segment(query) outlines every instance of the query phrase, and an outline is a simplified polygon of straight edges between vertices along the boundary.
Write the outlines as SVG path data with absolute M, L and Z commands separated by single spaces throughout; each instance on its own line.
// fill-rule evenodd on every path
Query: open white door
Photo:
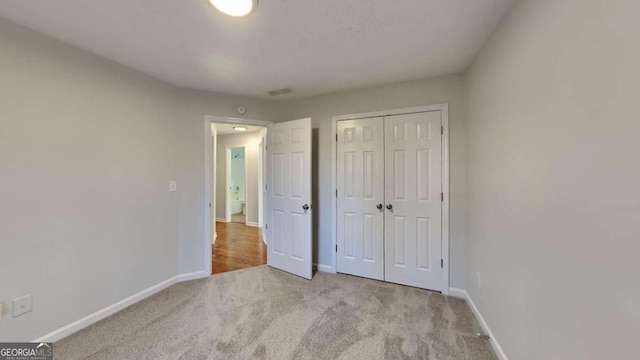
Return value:
M 268 126 L 267 137 L 267 169 L 268 173 L 267 184 L 267 222 L 266 227 L 268 232 L 267 257 L 267 265 L 308 279 L 312 279 L 312 243 L 311 188 L 311 118 L 278 123 Z

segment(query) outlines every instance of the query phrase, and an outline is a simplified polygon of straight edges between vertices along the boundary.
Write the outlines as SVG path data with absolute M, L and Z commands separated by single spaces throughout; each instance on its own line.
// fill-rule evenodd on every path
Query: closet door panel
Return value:
M 384 118 L 385 134 L 385 258 L 385 280 L 390 282 L 441 291 L 442 285 L 441 250 L 442 212 L 441 194 L 442 190 L 442 163 L 441 110 L 421 113 L 388 116 Z
M 337 211 L 337 272 L 345 273 L 380 280 L 384 279 L 384 250 L 383 241 L 384 211 L 377 206 L 384 203 L 384 129 L 382 117 L 364 119 L 339 121 L 337 125 L 337 188 L 338 192 Z

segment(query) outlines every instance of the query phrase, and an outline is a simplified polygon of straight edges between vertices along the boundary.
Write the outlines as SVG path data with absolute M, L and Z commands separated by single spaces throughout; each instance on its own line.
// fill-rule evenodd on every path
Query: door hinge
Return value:
M 211 209 L 211 203 L 210 201 L 209 206 Z
M 444 199 L 444 194 L 445 193 L 441 192 L 441 200 L 443 203 Z
M 336 188 L 335 193 L 337 199 L 338 196 L 338 191 Z
M 336 133 L 335 139 L 336 137 L 336 143 L 338 140 L 338 134 Z
M 268 230 L 268 224 L 265 224 L 265 230 Z
M 338 252 L 338 246 L 336 243 L 336 252 Z
M 444 128 L 445 127 L 441 126 L 441 135 L 445 134 L 444 133 Z
M 441 260 L 441 268 L 445 267 L 444 266 L 444 262 L 442 258 Z

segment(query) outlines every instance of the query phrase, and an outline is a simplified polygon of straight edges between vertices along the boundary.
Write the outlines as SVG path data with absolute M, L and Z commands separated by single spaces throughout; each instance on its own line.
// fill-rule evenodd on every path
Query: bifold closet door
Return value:
M 384 200 L 384 125 L 382 117 L 364 119 L 337 121 L 337 184 L 338 188 L 337 215 L 337 272 L 345 273 L 380 280 L 384 279 L 384 247 L 383 242 Z
M 385 238 L 385 280 L 391 282 L 439 291 L 442 290 L 441 245 L 442 209 L 441 195 L 442 189 L 442 162 L 441 111 L 389 116 L 384 118 L 385 130 Z

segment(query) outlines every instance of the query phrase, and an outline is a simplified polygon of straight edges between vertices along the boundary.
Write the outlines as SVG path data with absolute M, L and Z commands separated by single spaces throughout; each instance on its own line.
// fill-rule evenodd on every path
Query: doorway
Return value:
M 215 230 L 218 224 L 216 215 L 226 212 L 217 209 L 224 198 L 224 188 L 222 195 L 217 194 L 217 184 L 221 181 L 216 159 L 221 151 L 226 155 L 226 150 L 217 141 L 223 126 L 241 126 L 247 132 L 249 126 L 262 127 L 258 153 L 261 159 L 256 166 L 247 165 L 247 179 L 250 179 L 249 169 L 258 169 L 263 178 L 256 201 L 259 208 L 263 210 L 264 216 L 258 216 L 258 225 L 263 242 L 267 247 L 267 265 L 310 280 L 312 276 L 312 230 L 313 206 L 311 202 L 312 192 L 312 118 L 307 118 L 274 123 L 263 121 L 221 117 L 205 115 L 204 127 L 205 147 L 205 198 L 211 200 L 205 204 L 205 217 L 204 246 L 206 250 L 204 256 L 206 269 L 211 273 L 216 261 L 213 257 L 213 250 L 223 233 Z M 246 226 L 251 224 L 251 199 L 250 188 L 247 183 L 246 210 Z M 247 147 L 245 155 L 250 155 Z M 243 145 L 235 145 L 229 147 L 240 147 Z
M 266 264 L 266 237 L 263 232 L 264 192 L 264 148 L 267 123 L 249 120 L 218 118 L 209 122 L 209 132 L 210 150 L 207 162 L 209 166 L 208 172 L 210 184 L 208 196 L 210 200 L 209 228 L 211 232 L 210 253 L 211 274 L 216 274 Z
M 230 215 L 226 218 L 231 222 L 246 224 L 247 215 L 246 206 L 247 182 L 246 173 L 247 175 L 246 163 L 246 147 L 237 147 L 235 148 L 227 148 L 226 157 L 226 183 L 228 184 L 226 194 L 226 213 Z M 256 184 L 257 186 L 261 181 L 258 180 Z M 261 213 L 259 207 L 257 212 Z

